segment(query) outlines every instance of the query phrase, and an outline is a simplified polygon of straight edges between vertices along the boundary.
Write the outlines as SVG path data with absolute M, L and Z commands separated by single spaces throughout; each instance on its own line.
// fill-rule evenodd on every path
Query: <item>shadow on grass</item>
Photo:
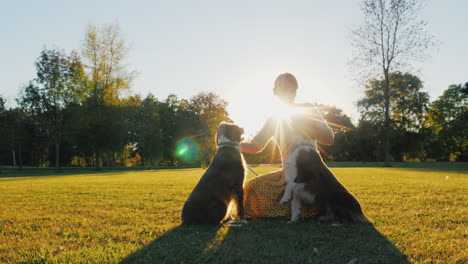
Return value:
M 255 220 L 239 228 L 219 227 L 214 228 L 204 227 L 190 227 L 180 226 L 171 230 L 142 248 L 126 257 L 120 264 L 133 263 L 347 263 L 357 257 L 360 263 L 410 263 L 404 254 L 397 249 L 388 239 L 377 231 L 372 224 L 364 224 L 333 226 L 318 223 L 312 220 L 290 225 L 282 220 Z
M 180 226 L 168 231 L 160 237 L 150 243 L 139 250 L 131 254 L 121 261 L 122 264 L 125 263 L 202 263 L 205 256 L 214 240 L 216 240 L 216 234 L 224 227 L 200 226 Z

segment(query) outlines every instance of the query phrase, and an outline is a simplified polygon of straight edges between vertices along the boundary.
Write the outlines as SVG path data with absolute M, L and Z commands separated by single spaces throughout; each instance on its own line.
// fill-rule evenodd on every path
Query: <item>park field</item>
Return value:
M 331 225 L 318 223 L 312 218 L 296 224 L 286 224 L 286 219 L 253 220 L 241 227 L 190 227 L 180 226 L 180 214 L 183 203 L 203 173 L 203 169 L 143 170 L 66 171 L 58 173 L 47 170 L 27 170 L 23 171 L 3 170 L 0 176 L 0 263 L 341 263 L 345 264 L 356 258 L 362 263 L 468 263 L 468 164 L 454 163 L 403 165 L 390 168 L 381 168 L 368 164 L 355 164 L 347 163 L 345 167 L 331 167 L 339 179 L 359 200 L 371 224 Z M 271 166 L 252 167 L 259 174 L 279 169 Z

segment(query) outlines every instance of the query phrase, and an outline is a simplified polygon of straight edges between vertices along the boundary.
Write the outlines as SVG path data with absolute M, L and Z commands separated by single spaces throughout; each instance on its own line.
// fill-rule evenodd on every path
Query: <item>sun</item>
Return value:
M 245 131 L 244 138 L 248 139 L 261 129 L 266 120 L 271 117 L 278 118 L 286 118 L 294 114 L 303 113 L 303 109 L 288 106 L 280 101 L 274 95 L 264 95 L 257 94 L 255 95 L 251 95 L 247 97 L 236 98 L 231 101 L 228 106 L 228 110 L 231 118 L 235 123 L 244 128 Z
M 272 96 L 268 95 L 261 94 L 260 92 L 253 92 L 253 91 L 245 95 L 238 95 L 231 99 L 228 106 L 228 111 L 233 122 L 237 124 L 244 129 L 244 138 L 248 139 L 261 129 L 262 126 L 268 118 L 270 109 L 274 108 L 273 107 L 273 100 Z

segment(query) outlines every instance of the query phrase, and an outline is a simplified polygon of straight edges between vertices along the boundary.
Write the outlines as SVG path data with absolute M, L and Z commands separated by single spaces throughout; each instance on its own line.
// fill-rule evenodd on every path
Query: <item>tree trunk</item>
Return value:
M 106 161 L 107 167 L 115 167 L 114 160 L 114 153 L 111 151 L 107 151 L 106 154 L 107 158 Z
M 60 170 L 60 144 L 59 140 L 56 139 L 55 142 L 55 147 L 56 151 L 55 156 L 56 154 L 55 159 L 55 166 L 57 171 Z
M 22 170 L 23 168 L 22 152 L 22 144 L 19 144 L 18 147 L 18 154 L 19 166 L 19 170 Z
M 14 147 L 14 145 L 12 145 L 12 153 L 13 167 L 16 167 L 16 155 Z
M 39 166 L 39 151 L 36 150 L 34 154 L 34 162 L 35 166 Z
M 94 169 L 98 170 L 102 169 L 100 168 L 100 164 L 99 153 L 97 152 L 95 152 L 95 164 L 96 168 Z
M 390 122 L 390 90 L 389 75 L 388 70 L 384 70 L 385 81 L 384 86 L 385 113 L 384 130 L 385 131 L 384 138 L 384 166 L 387 167 L 391 167 L 390 148 L 390 137 L 391 133 Z

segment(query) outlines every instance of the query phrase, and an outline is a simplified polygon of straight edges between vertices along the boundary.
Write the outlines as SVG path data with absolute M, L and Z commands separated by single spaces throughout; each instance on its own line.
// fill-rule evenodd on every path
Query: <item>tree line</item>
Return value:
M 137 74 L 128 70 L 124 60 L 128 49 L 117 24 L 100 27 L 88 26 L 81 53 L 74 51 L 68 53 L 59 49 L 44 49 L 35 61 L 36 77 L 24 87 L 16 100 L 17 106 L 8 108 L 4 98 L 0 96 L 0 164 L 18 166 L 46 166 L 59 168 L 63 166 L 93 166 L 97 168 L 120 166 L 150 166 L 208 165 L 216 149 L 213 138 L 220 121 L 230 121 L 226 100 L 213 93 L 200 93 L 186 99 L 171 95 L 162 100 L 149 93 L 144 99 L 139 95 L 123 96 Z M 467 105 L 468 83 L 451 85 L 439 98 L 431 102 L 428 93 L 423 91 L 422 81 L 415 75 L 395 71 L 380 79 L 375 78 L 366 83 L 363 96 L 357 103 L 361 117 L 355 126 L 342 110 L 333 106 L 317 105 L 324 117 L 332 126 L 335 131 L 335 145 L 320 148 L 326 159 L 338 161 L 381 161 L 385 159 L 385 143 L 391 142 L 390 153 L 392 161 L 467 161 L 468 145 L 467 131 L 468 109 Z M 261 155 L 246 155 L 247 163 L 280 163 L 279 151 L 271 143 Z M 191 154 L 185 150 L 176 151 L 180 143 L 189 144 L 184 148 L 196 148 L 194 156 L 188 159 L 183 155 Z M 387 142 L 387 133 L 391 139 Z
M 147 166 L 158 165 L 177 166 L 184 162 L 174 154 L 174 149 L 179 139 L 194 137 L 200 151 L 198 158 L 190 161 L 204 164 L 208 163 L 215 148 L 212 143 L 218 123 L 222 121 L 231 121 L 226 110 L 227 102 L 214 93 L 200 93 L 189 99 L 180 99 L 175 95 L 170 95 L 163 101 L 150 94 L 144 98 L 138 95 L 123 97 L 122 92 L 128 89 L 136 73 L 128 71 L 125 62 L 127 47 L 121 36 L 119 25 L 110 25 L 99 28 L 92 26 L 88 27 L 81 55 L 73 50 L 70 54 L 58 49 L 44 49 L 35 62 L 37 74 L 22 90 L 16 101 L 18 106 L 11 108 L 5 107 L 5 101 L 0 95 L 0 164 L 18 166 L 54 166 L 58 169 L 62 166 L 94 166 L 98 169 L 103 166 Z
M 394 72 L 389 74 L 390 100 L 389 105 L 390 127 L 390 161 L 468 161 L 468 83 L 451 85 L 435 100 L 431 102 L 428 93 L 423 91 L 422 81 L 416 76 L 409 73 Z M 324 148 L 324 152 L 333 160 L 340 161 L 385 161 L 385 141 L 386 127 L 384 89 L 384 79 L 373 79 L 365 86 L 364 95 L 357 103 L 358 109 L 361 115 L 357 125 L 350 130 L 336 129 L 334 146 Z M 325 119 L 337 123 L 336 118 L 325 114 Z

